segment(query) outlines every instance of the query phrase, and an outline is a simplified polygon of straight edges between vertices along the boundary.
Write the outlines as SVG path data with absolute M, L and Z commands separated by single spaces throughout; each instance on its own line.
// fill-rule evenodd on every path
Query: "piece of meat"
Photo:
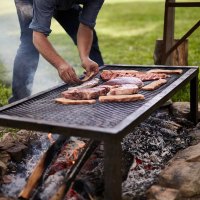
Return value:
M 134 94 L 132 95 L 120 95 L 104 96 L 100 96 L 99 98 L 99 102 L 103 103 L 110 102 L 130 102 L 140 100 L 146 99 L 144 97 L 144 95 L 140 94 Z
M 135 73 L 139 72 L 135 70 L 103 70 L 100 75 L 103 80 L 106 81 L 114 78 L 121 77 L 128 75 L 135 75 Z
M 83 84 L 73 87 L 68 88 L 68 90 L 70 90 L 82 88 L 91 88 L 97 85 L 98 85 L 98 84 L 100 80 L 97 78 L 95 78 L 91 80 L 83 83 Z
M 165 79 L 160 79 L 155 81 L 154 81 L 149 84 L 142 87 L 143 90 L 151 90 L 149 91 L 154 90 L 160 87 L 168 81 Z
M 141 79 L 143 81 L 155 80 L 163 78 L 167 78 L 171 76 L 170 75 L 162 73 L 153 73 L 141 72 L 133 70 L 103 70 L 103 72 L 101 74 L 101 78 L 104 80 L 108 80 L 115 79 L 117 77 L 135 77 Z
M 62 97 L 67 98 L 65 99 L 81 100 L 97 99 L 100 96 L 106 95 L 108 91 L 107 90 L 107 89 L 102 87 L 102 88 L 95 87 L 93 88 L 81 88 L 70 90 L 65 91 L 61 93 Z
M 134 77 L 117 77 L 119 78 L 112 79 L 108 81 L 107 81 L 102 85 L 110 85 L 112 86 L 117 85 L 130 84 L 134 84 L 136 85 L 140 88 L 144 85 L 142 81 L 138 78 Z
M 165 70 L 167 69 L 153 69 L 146 72 L 149 73 L 158 73 L 173 74 L 182 74 L 183 72 L 183 70 L 181 69 Z
M 117 88 L 120 86 L 118 85 L 99 85 L 95 87 L 100 88 L 105 88 L 107 92 L 107 93 L 112 89 Z
M 135 77 L 136 77 L 142 80 L 143 81 L 148 81 L 152 80 L 165 79 L 169 77 L 170 77 L 170 75 L 161 73 L 148 73 L 141 72 L 137 73 Z
M 74 100 L 63 98 L 56 98 L 55 101 L 57 103 L 68 105 L 77 105 L 88 104 L 92 104 L 96 103 L 96 100 L 92 99 L 93 100 Z
M 85 76 L 81 81 L 81 82 L 85 82 L 90 80 L 94 75 L 94 72 L 91 72 L 90 76 Z
M 137 85 L 133 84 L 126 84 L 119 86 L 120 87 L 110 89 L 109 93 L 106 94 L 108 95 L 127 95 L 139 93 L 138 92 L 139 89 Z

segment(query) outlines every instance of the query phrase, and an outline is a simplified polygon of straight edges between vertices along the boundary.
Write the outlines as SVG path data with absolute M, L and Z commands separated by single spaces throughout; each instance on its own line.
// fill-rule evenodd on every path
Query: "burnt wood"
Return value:
M 33 193 L 33 190 L 37 188 L 43 178 L 44 173 L 47 169 L 51 163 L 55 158 L 58 154 L 66 141 L 69 138 L 61 135 L 48 149 L 43 155 L 37 164 L 32 173 L 29 177 L 26 183 L 26 184 L 20 193 L 19 196 L 20 199 L 30 199 Z
M 85 163 L 89 158 L 98 146 L 99 146 L 100 142 L 101 141 L 96 141 L 90 140 L 87 144 L 85 148 L 84 149 L 81 154 L 75 162 L 74 164 L 67 175 L 66 174 L 66 179 L 64 183 L 60 186 L 57 192 L 50 200 L 62 200 L 65 196 L 70 188 L 76 177 Z

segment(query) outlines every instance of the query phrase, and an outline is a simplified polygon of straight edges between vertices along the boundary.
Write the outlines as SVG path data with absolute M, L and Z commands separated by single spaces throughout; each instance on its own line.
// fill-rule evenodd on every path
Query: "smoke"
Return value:
M 10 1 L 2 4 L 1 11 L 5 10 L 9 7 L 8 12 L 0 12 L 0 19 L 1 23 L 0 30 L 1 33 L 0 38 L 0 59 L 5 69 L 1 70 L 4 74 L 0 76 L 2 76 L 4 81 L 10 85 L 11 85 L 12 79 L 12 75 L 14 59 L 20 42 L 19 40 L 20 34 L 20 30 L 19 26 L 18 19 L 14 2 Z M 40 60 L 39 62 L 38 69 L 34 78 L 33 91 L 33 93 L 36 93 L 42 91 L 46 89 L 54 86 L 61 82 L 61 80 L 58 75 L 57 70 L 55 69 L 46 61 L 40 55 Z

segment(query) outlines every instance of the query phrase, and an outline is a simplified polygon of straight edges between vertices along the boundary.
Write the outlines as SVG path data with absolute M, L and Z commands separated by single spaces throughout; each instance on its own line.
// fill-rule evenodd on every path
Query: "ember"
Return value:
M 48 138 L 51 144 L 54 143 L 54 140 L 51 133 L 48 133 Z

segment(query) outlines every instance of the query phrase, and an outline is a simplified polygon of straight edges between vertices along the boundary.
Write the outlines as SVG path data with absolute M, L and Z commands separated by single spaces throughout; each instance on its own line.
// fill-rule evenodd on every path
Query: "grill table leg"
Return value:
M 198 121 L 198 78 L 196 75 L 190 82 L 190 113 L 191 119 L 196 125 Z
M 111 138 L 113 139 L 104 141 L 104 174 L 105 192 L 104 199 L 107 200 L 121 200 L 122 191 L 121 187 L 122 181 L 121 164 L 122 158 L 122 153 L 121 140 Z

